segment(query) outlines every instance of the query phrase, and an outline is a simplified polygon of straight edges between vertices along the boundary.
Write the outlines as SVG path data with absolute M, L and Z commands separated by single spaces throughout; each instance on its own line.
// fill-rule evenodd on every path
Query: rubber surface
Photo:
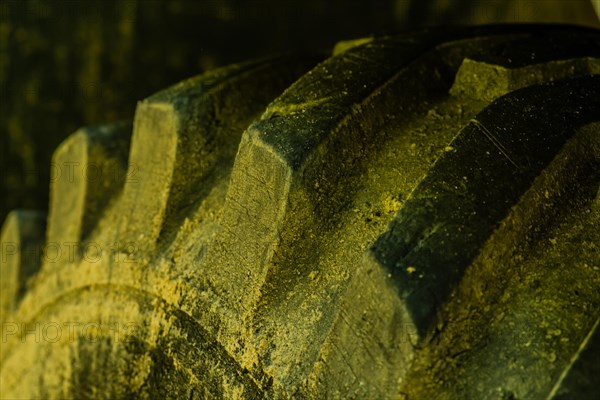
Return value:
M 600 32 L 575 27 L 522 25 L 432 30 L 346 42 L 337 45 L 332 56 L 281 56 L 224 68 L 183 82 L 139 102 L 134 122 L 80 129 L 57 150 L 53 162 L 61 171 L 52 182 L 47 231 L 39 214 L 13 212 L 2 229 L 2 346 L 0 379 L 2 398 L 317 398 L 486 399 L 539 399 L 592 398 L 599 389 L 593 378 L 597 375 L 600 267 Z

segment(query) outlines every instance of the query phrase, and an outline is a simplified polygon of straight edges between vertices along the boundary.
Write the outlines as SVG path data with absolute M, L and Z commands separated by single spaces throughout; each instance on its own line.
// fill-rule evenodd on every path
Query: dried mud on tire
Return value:
M 546 399 L 592 399 L 598 392 L 600 297 L 600 32 L 571 26 L 517 25 L 430 30 L 341 42 L 330 55 L 282 55 L 219 69 L 174 85 L 140 102 L 132 121 L 79 129 L 54 152 L 49 212 L 11 211 L 2 228 L 0 397 L 4 398 L 235 398 Z

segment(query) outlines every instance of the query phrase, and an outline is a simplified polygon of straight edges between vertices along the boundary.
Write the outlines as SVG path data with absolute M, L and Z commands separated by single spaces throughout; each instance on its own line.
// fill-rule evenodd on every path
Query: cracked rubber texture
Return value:
M 134 121 L 80 129 L 55 151 L 49 215 L 21 209 L 10 214 L 2 229 L 2 342 L 0 384 L 1 398 L 171 398 L 542 399 L 593 398 L 597 393 L 600 305 L 600 32 L 576 27 L 519 25 L 430 30 L 339 43 L 331 55 L 280 56 L 227 67 L 182 82 L 139 102 Z

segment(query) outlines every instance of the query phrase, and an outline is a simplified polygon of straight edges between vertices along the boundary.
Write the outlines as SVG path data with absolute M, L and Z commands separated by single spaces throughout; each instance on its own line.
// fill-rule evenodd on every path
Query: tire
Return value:
M 55 150 L 48 213 L 13 210 L 2 227 L 2 343 L 0 379 L 1 398 L 209 398 L 592 399 L 598 393 L 600 297 L 600 32 L 576 27 L 519 25 L 431 30 L 340 43 L 325 61 L 321 55 L 284 55 L 223 68 L 177 84 L 139 103 L 133 121 L 80 129 Z

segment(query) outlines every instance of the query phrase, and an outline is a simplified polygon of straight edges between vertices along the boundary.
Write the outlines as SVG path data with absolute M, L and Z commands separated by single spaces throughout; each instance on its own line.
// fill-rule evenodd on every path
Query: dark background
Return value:
M 331 1 L 315 0 L 294 1 L 280 0 L 211 0 L 207 1 L 175 0 L 74 1 L 38 0 L 3 0 L 0 7 L 0 221 L 13 208 L 47 209 L 51 155 L 56 146 L 79 127 L 131 118 L 137 101 L 171 84 L 215 67 L 272 53 L 313 49 L 330 49 L 336 41 L 380 33 L 391 33 L 416 27 L 499 22 L 552 22 L 573 23 L 599 27 L 598 19 L 589 0 L 432 0 Z

